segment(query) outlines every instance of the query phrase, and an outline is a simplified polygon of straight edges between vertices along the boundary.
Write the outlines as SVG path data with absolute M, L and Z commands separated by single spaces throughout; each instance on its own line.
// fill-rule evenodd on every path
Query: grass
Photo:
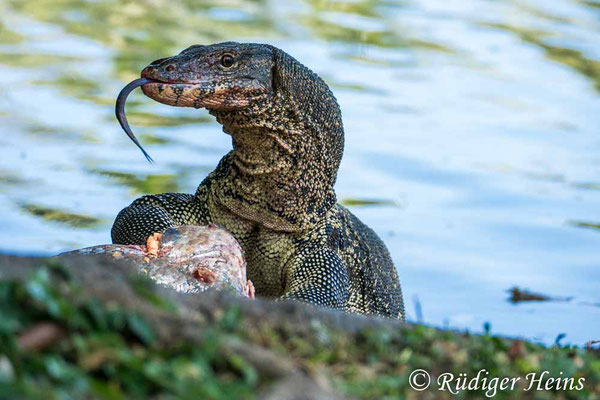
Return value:
M 244 313 L 243 308 L 235 304 L 210 306 L 211 316 L 189 316 L 174 299 L 161 299 L 140 277 L 126 277 L 126 285 L 132 289 L 128 296 L 116 296 L 108 291 L 104 297 L 88 293 L 87 284 L 105 284 L 96 279 L 89 283 L 70 270 L 54 263 L 37 268 L 24 279 L 3 279 L 0 285 L 0 397 L 40 399 L 138 399 L 157 398 L 180 399 L 239 399 L 266 398 L 261 395 L 293 373 L 311 377 L 313 384 L 357 399 L 457 398 L 449 392 L 437 391 L 435 385 L 426 392 L 411 390 L 408 377 L 417 368 L 426 369 L 434 379 L 444 373 L 473 377 L 483 368 L 493 377 L 521 377 L 513 391 L 496 391 L 494 399 L 524 398 L 589 399 L 600 398 L 600 358 L 597 350 L 557 346 L 551 347 L 489 335 L 471 335 L 439 330 L 420 325 L 373 323 L 357 329 L 343 329 L 315 315 L 299 325 L 286 318 L 286 311 L 257 320 Z M 540 381 L 543 385 L 553 378 L 570 377 L 585 380 L 583 390 L 557 389 L 554 382 L 547 391 L 526 390 L 528 374 L 538 374 L 549 371 Z M 458 398 L 487 398 L 486 390 L 461 392 Z

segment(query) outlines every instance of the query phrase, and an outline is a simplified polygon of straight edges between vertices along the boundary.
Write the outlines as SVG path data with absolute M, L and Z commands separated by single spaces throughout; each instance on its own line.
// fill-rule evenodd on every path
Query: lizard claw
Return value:
M 158 251 L 161 245 L 162 233 L 153 233 L 153 234 L 149 236 L 146 242 L 146 250 L 147 254 L 151 256 L 156 257 L 158 256 Z
M 249 298 L 254 299 L 255 297 L 255 289 L 253 284 L 251 280 L 248 280 L 245 286 L 244 287 L 244 292 L 248 297 Z

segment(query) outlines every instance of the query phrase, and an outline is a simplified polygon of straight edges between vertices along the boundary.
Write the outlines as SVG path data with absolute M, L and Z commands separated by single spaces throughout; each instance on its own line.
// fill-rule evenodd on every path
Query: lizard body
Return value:
M 388 250 L 376 234 L 336 201 L 334 186 L 343 151 L 344 136 L 340 109 L 335 98 L 323 80 L 288 54 L 270 45 L 228 42 L 207 46 L 192 46 L 176 56 L 155 61 L 142 71 L 142 77 L 152 81 L 141 88 L 149 97 L 169 105 L 207 108 L 232 138 L 233 148 L 199 186 L 195 194 L 168 194 L 144 196 L 120 212 L 112 228 L 113 243 L 142 244 L 149 235 L 175 225 L 203 225 L 214 223 L 224 226 L 240 243 L 245 252 L 248 266 L 248 277 L 255 285 L 257 294 L 270 297 L 296 299 L 340 310 L 404 319 L 404 308 L 399 280 Z

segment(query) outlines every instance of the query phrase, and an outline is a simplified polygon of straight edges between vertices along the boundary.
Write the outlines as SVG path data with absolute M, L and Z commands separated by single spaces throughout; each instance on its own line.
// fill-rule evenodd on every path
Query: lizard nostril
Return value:
M 170 64 L 165 67 L 165 71 L 170 72 L 172 72 L 175 68 L 176 67 L 172 64 Z

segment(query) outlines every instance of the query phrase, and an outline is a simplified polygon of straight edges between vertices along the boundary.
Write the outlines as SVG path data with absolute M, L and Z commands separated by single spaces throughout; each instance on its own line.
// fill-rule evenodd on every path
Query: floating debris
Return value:
M 562 301 L 564 302 L 572 300 L 572 297 L 554 297 L 547 295 L 530 291 L 526 289 L 521 289 L 515 286 L 508 290 L 511 295 L 509 299 L 510 302 L 516 304 L 521 302 L 542 301 Z
M 586 343 L 585 347 L 588 349 L 592 349 L 596 344 L 600 344 L 600 340 L 590 340 Z

